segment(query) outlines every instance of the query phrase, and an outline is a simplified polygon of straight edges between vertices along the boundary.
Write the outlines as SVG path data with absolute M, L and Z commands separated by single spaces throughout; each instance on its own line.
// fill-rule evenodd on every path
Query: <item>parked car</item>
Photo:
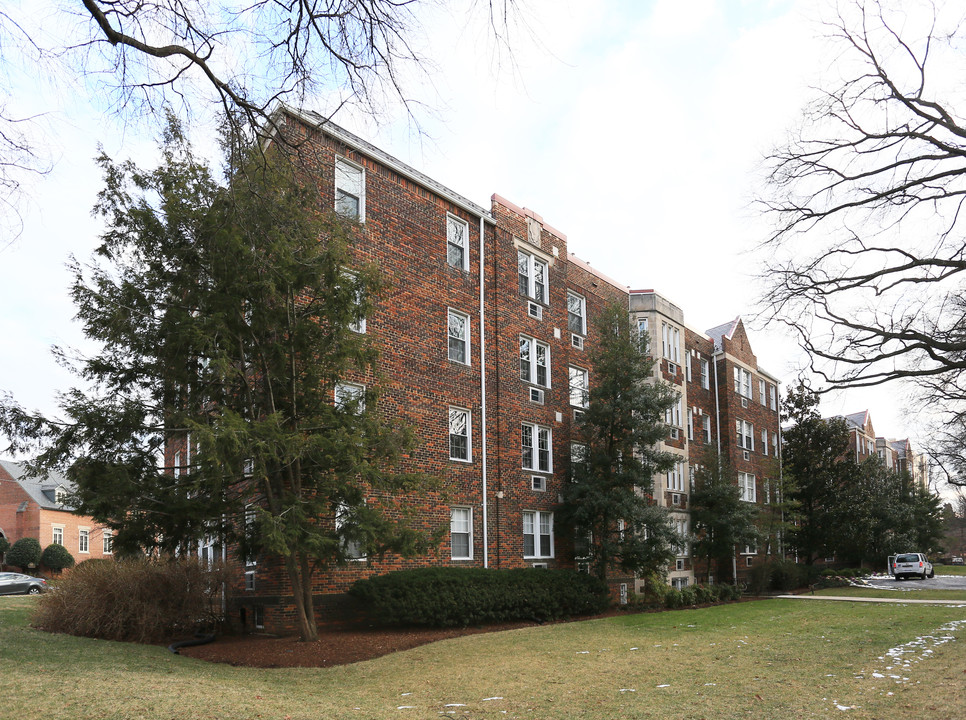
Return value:
M 960 556 L 954 556 L 951 560 L 951 564 L 956 565 L 962 565 L 966 564 L 966 562 L 964 562 L 964 558 Z
M 897 581 L 909 577 L 918 577 L 923 580 L 934 577 L 934 571 L 933 566 L 922 553 L 905 553 L 895 556 L 892 567 L 892 573 Z
M 47 581 L 45 579 L 12 572 L 4 572 L 0 574 L 0 595 L 38 594 L 48 589 Z

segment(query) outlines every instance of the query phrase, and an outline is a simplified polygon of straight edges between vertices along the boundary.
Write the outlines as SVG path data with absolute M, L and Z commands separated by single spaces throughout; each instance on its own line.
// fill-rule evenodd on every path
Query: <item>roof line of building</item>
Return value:
M 398 174 L 435 193 L 471 214 L 481 217 L 490 224 L 496 224 L 490 211 L 475 203 L 405 163 L 345 129 L 315 111 L 305 111 L 283 103 L 280 109 L 294 118 L 316 128 L 361 153 L 388 167 Z

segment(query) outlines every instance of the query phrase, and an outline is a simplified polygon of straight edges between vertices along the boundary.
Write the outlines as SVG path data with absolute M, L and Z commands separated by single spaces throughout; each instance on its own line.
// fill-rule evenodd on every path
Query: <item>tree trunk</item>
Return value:
M 285 557 L 285 564 L 289 577 L 296 609 L 296 615 L 300 641 L 318 641 L 318 631 L 312 607 L 311 592 L 311 577 L 303 577 L 295 553 L 291 553 Z M 308 598 L 308 607 L 306 607 L 306 594 Z

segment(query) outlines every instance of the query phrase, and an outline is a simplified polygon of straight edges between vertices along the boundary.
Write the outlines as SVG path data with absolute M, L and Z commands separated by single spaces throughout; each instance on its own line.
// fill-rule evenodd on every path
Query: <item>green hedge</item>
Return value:
M 503 622 L 526 621 L 542 622 L 602 612 L 610 603 L 608 589 L 603 581 L 585 574 L 562 570 L 523 569 L 502 570 L 444 567 L 400 571 L 357 581 L 348 592 L 359 604 L 360 608 L 371 621 L 387 625 L 453 627 Z

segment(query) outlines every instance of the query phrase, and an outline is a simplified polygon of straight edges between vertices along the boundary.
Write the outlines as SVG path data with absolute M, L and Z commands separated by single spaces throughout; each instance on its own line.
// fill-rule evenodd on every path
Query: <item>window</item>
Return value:
M 471 540 L 472 528 L 472 514 L 470 508 L 451 508 L 451 558 L 461 560 L 472 559 L 472 544 Z
M 692 381 L 692 367 L 691 369 L 692 359 L 690 354 L 686 354 L 685 361 L 685 375 L 687 383 Z
M 357 310 L 357 315 L 348 325 L 349 329 L 357 333 L 366 334 L 366 318 Z M 356 287 L 354 295 L 354 302 L 357 308 L 363 304 L 364 298 L 364 292 L 362 287 Z M 343 277 L 349 285 L 358 282 L 357 274 L 349 271 L 344 271 Z
M 706 415 L 702 417 L 702 423 L 703 439 L 705 443 L 710 444 L 711 442 L 711 417 Z
M 764 406 L 766 405 L 766 384 L 764 380 L 760 378 L 759 383 L 759 400 L 761 405 Z
M 345 505 L 339 504 L 336 509 L 335 522 L 336 532 L 340 538 L 345 558 L 349 560 L 364 560 L 366 557 L 362 543 L 355 535 L 355 529 L 352 525 L 352 511 Z
M 662 323 L 662 345 L 663 357 L 673 363 L 679 363 L 679 355 L 680 333 L 679 329 L 666 323 Z
M 64 504 L 67 498 L 67 492 L 65 488 L 61 486 L 56 487 L 54 492 L 55 498 L 55 502 L 60 505 L 60 504 Z
M 365 386 L 351 383 L 337 383 L 334 390 L 335 404 L 339 409 L 357 413 L 365 408 Z
M 335 209 L 340 215 L 363 222 L 365 218 L 364 171 L 361 167 L 342 158 L 337 158 L 335 168 Z
M 739 499 L 748 502 L 756 502 L 756 493 L 755 476 L 749 473 L 739 472 L 738 474 Z
M 710 389 L 710 370 L 709 361 L 703 358 L 700 360 L 701 376 L 701 387 L 705 389 Z
M 761 446 L 763 455 L 768 455 L 768 433 L 766 429 L 761 429 Z
M 752 395 L 751 386 L 751 374 L 743 368 L 735 366 L 733 369 L 734 375 L 734 382 L 735 392 L 741 396 L 750 399 Z
M 79 553 L 89 553 L 89 529 L 79 529 L 79 538 L 78 549 Z
M 452 361 L 468 365 L 470 361 L 470 325 L 469 316 L 451 308 L 448 312 L 448 358 Z
M 103 532 L 103 554 L 112 554 L 113 540 L 113 531 L 106 529 Z
M 640 318 L 638 321 L 638 337 L 639 341 L 646 341 L 643 349 L 646 354 L 650 354 L 651 350 L 650 345 L 650 341 L 648 327 L 648 318 Z
M 772 449 L 773 455 L 777 457 L 779 454 L 779 437 L 777 433 L 772 433 Z
M 764 504 L 771 504 L 771 488 L 769 479 L 764 479 L 763 482 Z
M 468 270 L 469 266 L 468 237 L 469 239 L 468 224 L 460 218 L 447 214 L 447 263 L 452 267 L 462 270 Z
M 522 381 L 549 388 L 549 362 L 550 350 L 548 345 L 526 336 L 520 336 L 520 376 Z
M 737 446 L 749 450 L 754 450 L 754 432 L 753 425 L 749 422 L 741 420 L 736 420 Z
M 589 390 L 588 371 L 583 369 L 570 366 L 569 371 L 570 405 L 585 408 L 589 407 Z
M 255 571 L 245 571 L 245 591 L 251 591 L 255 590 Z
M 523 512 L 524 558 L 548 558 L 553 557 L 553 512 Z
M 688 529 L 688 521 L 687 517 L 676 517 L 672 519 L 672 526 L 679 538 L 674 547 L 675 556 L 689 556 L 689 549 L 687 540 L 689 532 Z
M 543 304 L 547 304 L 547 265 L 544 261 L 529 253 L 518 251 L 518 268 L 519 290 L 520 294 L 531 298 Z
M 570 460 L 572 464 L 578 464 L 586 461 L 587 457 L 587 449 L 586 445 L 577 443 L 571 443 L 571 449 Z
M 679 429 L 681 426 L 681 400 L 679 397 L 671 407 L 667 408 L 665 412 L 665 423 L 670 426 L 670 437 L 676 440 L 679 436 Z
M 690 408 L 688 408 L 687 413 L 687 438 L 690 442 L 694 440 L 694 425 L 693 410 Z
M 674 492 L 684 492 L 684 466 L 683 462 L 679 461 L 667 472 L 667 490 Z
M 689 577 L 677 577 L 671 579 L 671 584 L 674 589 L 678 590 L 682 590 L 689 585 Z
M 572 292 L 568 291 L 567 299 L 568 319 L 568 329 L 573 333 L 580 335 L 586 335 L 586 305 L 585 298 Z
M 256 528 L 257 513 L 254 505 L 248 504 L 245 508 L 243 519 L 244 523 L 244 541 L 243 548 L 245 565 L 250 568 L 256 566 L 257 562 L 254 550 L 254 539 Z
M 449 412 L 449 456 L 451 460 L 471 461 L 472 457 L 471 453 L 470 432 L 471 424 L 469 411 L 464 409 L 450 407 Z
M 522 444 L 522 465 L 524 469 L 548 473 L 552 473 L 552 441 L 550 428 L 527 423 L 523 423 L 522 428 L 521 440 Z
M 768 387 L 770 408 L 774 411 L 777 411 L 777 386 L 769 385 Z
M 64 544 L 64 528 L 62 527 L 54 526 L 52 529 L 52 543 L 62 545 Z

